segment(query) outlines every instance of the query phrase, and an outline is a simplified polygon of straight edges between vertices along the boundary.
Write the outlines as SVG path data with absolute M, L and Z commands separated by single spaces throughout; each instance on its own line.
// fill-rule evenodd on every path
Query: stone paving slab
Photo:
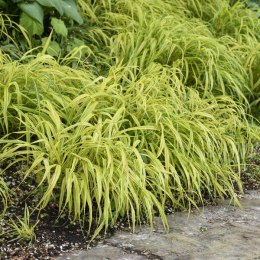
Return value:
M 126 260 L 139 260 L 146 259 L 141 256 L 129 253 L 124 252 L 122 249 L 108 245 L 102 244 L 104 245 L 99 245 L 87 251 L 81 251 L 64 255 L 57 258 L 58 259 L 85 260 L 85 259 L 90 260 L 115 260 L 119 259 Z
M 107 259 L 115 260 L 120 259 L 129 259 L 133 260 L 146 259 L 162 259 L 169 260 L 176 259 L 181 260 L 196 259 L 200 260 L 223 259 L 227 260 L 240 259 L 256 259 L 260 260 L 260 191 L 252 191 L 241 200 L 242 208 L 230 206 L 226 201 L 217 206 L 209 206 L 200 211 L 194 211 L 190 214 L 183 212 L 179 212 L 168 216 L 170 229 L 168 233 L 165 232 L 159 218 L 155 218 L 155 225 L 153 230 L 146 226 L 139 227 L 134 234 L 124 231 L 118 231 L 111 237 L 100 243 L 95 247 L 90 250 L 64 254 L 56 260 L 71 259 L 75 260 L 86 259 L 92 260 Z

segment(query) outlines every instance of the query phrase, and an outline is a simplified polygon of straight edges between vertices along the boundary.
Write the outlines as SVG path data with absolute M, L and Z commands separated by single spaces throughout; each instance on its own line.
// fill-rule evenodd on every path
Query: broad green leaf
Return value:
M 66 0 L 62 1 L 62 2 L 64 13 L 65 15 L 70 18 L 77 22 L 78 24 L 82 24 L 83 22 L 83 21 L 80 15 L 77 10 L 77 6 L 75 2 L 72 0 Z
M 47 49 L 47 53 L 52 56 L 54 57 L 58 57 L 61 51 L 61 49 L 59 45 L 56 41 L 50 41 L 48 46 Z M 44 45 L 49 43 L 46 42 L 48 41 L 48 37 L 44 37 L 46 38 L 42 38 L 42 46 L 46 46 Z
M 81 40 L 77 38 L 74 38 L 73 41 L 70 42 L 68 46 L 68 51 L 71 51 L 75 48 L 81 47 L 81 46 L 85 45 L 84 41 Z
M 47 50 L 47 53 L 52 56 L 54 57 L 58 57 L 61 51 L 61 49 L 59 45 L 56 41 L 51 41 L 49 46 Z
M 5 1 L 1 0 L 0 1 L 0 7 L 5 7 L 7 4 Z
M 25 13 L 24 12 L 21 14 L 20 21 L 20 25 L 24 27 L 27 31 L 30 36 L 37 35 L 41 36 L 41 33 L 42 35 L 44 29 L 42 24 L 37 21 L 29 16 Z
M 88 53 L 88 49 L 85 44 L 84 41 L 81 40 L 77 38 L 74 38 L 73 41 L 70 42 L 67 47 L 67 51 L 70 52 L 77 48 L 79 48 L 77 52 L 74 53 L 74 56 L 80 58 L 85 57 Z M 80 48 L 81 47 L 83 48 Z
M 42 8 L 38 3 L 34 2 L 35 3 L 24 3 L 18 4 L 19 8 L 30 17 L 36 20 L 40 23 L 43 24 L 44 13 Z
M 55 32 L 60 35 L 64 37 L 67 37 L 68 33 L 67 27 L 66 26 L 62 20 L 60 19 L 54 18 L 54 16 L 51 20 L 51 25 L 52 25 Z
M 63 15 L 64 11 L 63 12 L 62 0 L 36 0 L 37 2 L 43 6 L 49 7 L 53 7 L 58 11 L 60 15 Z

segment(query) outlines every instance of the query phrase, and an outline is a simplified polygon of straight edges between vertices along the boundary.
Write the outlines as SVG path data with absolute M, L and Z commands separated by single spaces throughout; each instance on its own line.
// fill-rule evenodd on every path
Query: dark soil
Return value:
M 0 259 L 52 259 L 59 254 L 70 251 L 84 249 L 94 246 L 99 240 L 111 235 L 117 229 L 124 229 L 126 221 L 122 220 L 114 227 L 109 229 L 106 234 L 102 233 L 96 237 L 94 241 L 91 241 L 93 231 L 88 234 L 88 225 L 89 224 L 71 220 L 66 213 L 59 216 L 59 211 L 58 206 L 54 203 L 50 203 L 44 210 L 38 211 L 34 211 L 40 199 L 40 198 L 33 193 L 37 185 L 33 180 L 27 179 L 26 182 L 21 179 L 22 173 L 24 170 L 22 165 L 17 165 L 7 169 L 2 176 L 9 189 L 10 189 L 8 209 L 3 218 L 0 218 Z M 31 227 L 38 220 L 40 220 L 34 231 L 35 235 L 31 241 L 12 241 L 16 236 L 11 233 L 12 229 L 10 226 L 11 222 L 10 219 L 17 220 L 14 222 L 19 223 L 18 218 L 22 220 L 24 219 L 24 214 L 25 204 L 31 213 L 30 220 Z M 0 212 L 2 212 L 3 206 L 0 202 Z
M 259 190 L 260 188 L 260 144 L 257 146 L 256 146 L 253 153 L 247 161 L 246 166 L 242 170 L 241 175 L 241 179 L 244 185 L 244 189 L 247 190 Z
M 19 171 L 23 170 L 20 168 L 13 167 L 6 171 L 3 177 L 11 192 L 10 197 L 11 204 L 8 205 L 8 210 L 4 217 L 0 222 L 1 228 L 1 242 L 0 251 L 1 259 L 49 259 L 63 251 L 76 249 L 84 247 L 87 240 L 82 231 L 79 223 L 69 224 L 69 220 L 62 216 L 57 222 L 58 210 L 56 205 L 50 203 L 42 212 L 34 212 L 33 209 L 38 203 L 39 199 L 32 193 L 36 186 L 32 181 L 32 185 L 21 181 Z M 37 219 L 40 220 L 34 231 L 36 239 L 32 241 L 23 242 L 16 241 L 11 242 L 9 241 L 15 238 L 14 234 L 11 234 L 10 219 L 17 220 L 17 217 L 23 220 L 24 215 L 25 201 L 29 210 L 32 214 L 30 218 L 30 224 L 33 225 Z
M 94 246 L 97 241 L 104 238 L 106 234 L 102 234 L 95 239 L 95 241 L 90 243 L 91 236 L 87 234 L 87 223 L 74 222 L 63 213 L 57 221 L 58 211 L 58 206 L 54 203 L 50 203 L 45 209 L 40 212 L 33 211 L 40 198 L 32 194 L 36 187 L 36 183 L 32 180 L 28 180 L 22 183 L 21 172 L 24 171 L 23 166 L 17 165 L 9 169 L 2 175 L 11 192 L 10 197 L 11 204 L 8 205 L 8 210 L 5 215 L 0 221 L 0 255 L 1 259 L 52 259 L 59 254 L 70 251 L 83 249 Z M 18 224 L 17 217 L 23 220 L 24 214 L 25 202 L 32 213 L 29 224 L 33 225 L 37 220 L 41 220 L 34 230 L 35 238 L 28 242 L 16 241 L 9 241 L 15 238 L 11 233 L 10 221 L 11 217 Z M 242 172 L 241 178 L 244 184 L 244 190 L 260 189 L 260 146 L 256 147 L 252 156 L 248 159 L 247 163 Z M 107 232 L 106 236 L 110 236 L 116 229 L 128 229 L 129 225 L 122 221 L 116 227 L 112 228 Z M 168 213 L 172 212 L 170 209 Z M 0 211 L 1 213 L 1 204 Z

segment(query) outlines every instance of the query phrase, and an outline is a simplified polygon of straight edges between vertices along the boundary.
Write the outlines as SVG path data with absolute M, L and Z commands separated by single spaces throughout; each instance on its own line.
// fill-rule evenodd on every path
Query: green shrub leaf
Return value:
M 61 49 L 59 45 L 56 41 L 50 41 L 50 42 L 47 48 L 47 54 L 48 54 L 54 57 L 58 57 L 60 53 Z M 46 38 L 42 38 L 42 46 L 45 46 L 46 42 L 47 44 L 48 37 L 44 37 Z
M 80 15 L 77 10 L 77 6 L 73 0 L 66 0 L 62 1 L 62 2 L 64 13 L 65 15 L 70 18 L 77 22 L 78 24 L 82 24 L 83 22 L 83 21 Z
M 86 55 L 88 54 L 88 49 L 85 44 L 84 41 L 81 40 L 77 38 L 75 38 L 68 44 L 67 49 L 68 52 L 72 52 L 73 50 L 78 49 L 78 50 L 74 52 L 74 57 L 82 58 L 87 56 Z
M 67 27 L 66 26 L 62 20 L 60 19 L 54 18 L 54 16 L 51 20 L 51 25 L 52 25 L 55 32 L 60 35 L 64 37 L 67 37 L 68 33 Z
M 67 49 L 70 51 L 74 49 L 74 48 L 78 48 L 84 45 L 85 45 L 84 41 L 81 40 L 77 38 L 74 38 L 68 45 Z
M 20 25 L 24 27 L 26 29 L 30 36 L 37 35 L 41 36 L 41 33 L 42 35 L 44 29 L 42 24 L 37 21 L 29 16 L 24 12 L 21 14 L 20 21 Z
M 49 7 L 53 7 L 58 11 L 60 15 L 63 15 L 64 12 L 63 9 L 61 1 L 62 2 L 61 0 L 36 0 L 37 2 L 43 6 Z
M 38 3 L 34 2 L 35 3 L 22 3 L 18 5 L 20 9 L 30 17 L 36 20 L 40 23 L 43 24 L 44 13 L 42 8 Z
M 5 7 L 7 5 L 5 1 L 1 0 L 0 1 L 0 7 Z

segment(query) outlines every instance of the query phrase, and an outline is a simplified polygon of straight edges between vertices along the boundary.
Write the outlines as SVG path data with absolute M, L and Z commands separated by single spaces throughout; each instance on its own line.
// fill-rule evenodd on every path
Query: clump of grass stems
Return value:
M 189 10 L 189 16 L 198 18 L 206 23 L 213 35 L 219 39 L 224 40 L 223 44 L 230 46 L 233 53 L 241 62 L 248 76 L 248 80 L 246 84 L 250 87 L 251 93 L 245 93 L 251 105 L 252 109 L 257 113 L 253 113 L 258 117 L 260 106 L 259 102 L 260 98 L 260 84 L 259 80 L 260 76 L 259 72 L 260 60 L 260 56 L 259 52 L 260 46 L 259 39 L 260 41 L 260 21 L 256 11 L 252 9 L 246 8 L 246 1 L 235 1 L 232 5 L 229 1 L 223 0 L 211 1 L 189 0 L 185 2 L 186 10 Z
M 188 10 L 187 15 L 191 17 L 195 17 L 205 22 L 216 37 L 221 37 L 227 35 L 235 39 L 240 43 L 248 44 L 252 40 L 259 40 L 260 30 L 259 24 L 259 20 L 255 11 L 246 7 L 245 1 L 236 1 L 232 4 L 227 0 L 217 0 L 213 2 L 209 0 L 189 0 L 185 2 L 185 10 Z
M 167 221 L 164 211 L 166 205 L 176 208 L 188 208 L 202 202 L 205 194 L 213 199 L 217 197 L 230 196 L 233 201 L 237 202 L 234 186 L 236 182 L 241 189 L 239 174 L 234 169 L 240 165 L 240 160 L 252 148 L 250 144 L 254 134 L 247 122 L 244 108 L 227 96 L 201 98 L 197 90 L 187 88 L 179 77 L 179 72 L 172 68 L 153 63 L 142 73 L 135 74 L 131 66 L 111 66 L 107 77 L 95 79 L 91 71 L 70 68 L 59 64 L 48 55 L 39 55 L 25 62 L 25 56 L 22 63 L 7 61 L 2 64 L 1 72 L 4 76 L 0 79 L 1 107 L 0 113 L 1 131 L 7 133 L 0 140 L 2 147 L 0 157 L 0 163 L 15 157 L 13 163 L 23 161 L 29 165 L 24 174 L 24 178 L 33 177 L 38 180 L 38 189 L 44 192 L 37 208 L 44 209 L 51 200 L 57 202 L 61 212 L 67 210 L 76 219 L 88 218 L 89 231 L 93 225 L 97 227 L 94 236 L 111 226 L 121 217 L 130 218 L 134 226 L 145 218 L 152 225 L 153 216 L 156 210 L 161 216 L 164 224 L 167 229 Z
M 51 200 L 59 205 L 60 213 L 67 211 L 74 219 L 86 219 L 90 230 L 95 227 L 94 237 L 102 230 L 114 225 L 119 218 L 129 219 L 133 226 L 145 219 L 152 225 L 154 213 L 159 213 L 167 230 L 167 221 L 164 210 L 166 206 L 177 208 L 189 208 L 203 202 L 204 198 L 230 197 L 234 202 L 238 203 L 234 189 L 235 184 L 242 190 L 240 179 L 240 165 L 252 148 L 252 142 L 259 137 L 259 128 L 252 128 L 248 120 L 249 103 L 255 107 L 259 104 L 258 50 L 259 24 L 253 13 L 239 3 L 232 5 L 226 0 L 218 0 L 214 2 L 197 0 L 177 1 L 173 4 L 170 0 L 113 1 L 109 0 L 95 1 L 78 0 L 81 11 L 88 19 L 88 26 L 80 31 L 87 44 L 89 58 L 73 68 L 67 65 L 76 59 L 75 52 L 57 60 L 45 54 L 46 45 L 34 56 L 35 50 L 30 50 L 14 61 L 4 49 L 0 53 L 0 134 L 0 163 L 8 165 L 2 172 L 15 163 L 25 163 L 27 167 L 23 177 L 37 179 L 36 193 L 42 194 L 37 209 L 43 210 Z M 3 37 L 13 41 L 6 33 L 10 18 L 1 14 L 0 29 Z M 4 181 L 0 178 L 0 195 L 6 209 L 7 189 Z
M 34 231 L 39 221 L 35 221 L 37 222 L 31 225 L 30 220 L 31 214 L 26 204 L 25 206 L 23 219 L 17 217 L 17 220 L 10 219 L 10 231 L 6 233 L 0 233 L 0 237 L 7 239 L 6 238 L 6 237 L 10 238 L 10 241 L 15 241 L 19 242 L 23 241 L 32 242 L 35 238 L 36 237 Z
M 110 67 L 116 64 L 122 65 L 133 66 L 143 72 L 153 62 L 171 66 L 180 70 L 186 86 L 196 88 L 203 97 L 213 95 L 227 94 L 238 100 L 243 101 L 246 106 L 250 103 L 257 112 L 256 104 L 259 104 L 259 50 L 260 21 L 253 10 L 246 8 L 245 3 L 238 1 L 232 5 L 228 0 L 207 1 L 195 0 L 173 2 L 166 0 L 152 1 L 148 0 L 136 1 L 115 1 L 108 0 L 91 2 L 80 0 L 79 5 L 84 15 L 88 17 L 88 30 L 83 31 L 83 37 L 92 49 L 96 57 L 93 61 L 99 74 L 106 75 Z
M 0 46 L 0 50 L 5 52 L 12 56 L 12 58 L 17 59 L 18 59 L 22 56 L 22 52 L 25 51 L 25 46 L 31 48 L 31 42 L 25 29 L 17 23 L 12 19 L 13 17 L 6 14 L 0 13 L 0 40 L 1 44 Z
M 7 208 L 8 198 L 8 188 L 5 182 L 1 176 L 0 177 L 0 195 L 1 203 L 0 201 L 1 208 L 0 217 L 2 217 L 5 213 Z

